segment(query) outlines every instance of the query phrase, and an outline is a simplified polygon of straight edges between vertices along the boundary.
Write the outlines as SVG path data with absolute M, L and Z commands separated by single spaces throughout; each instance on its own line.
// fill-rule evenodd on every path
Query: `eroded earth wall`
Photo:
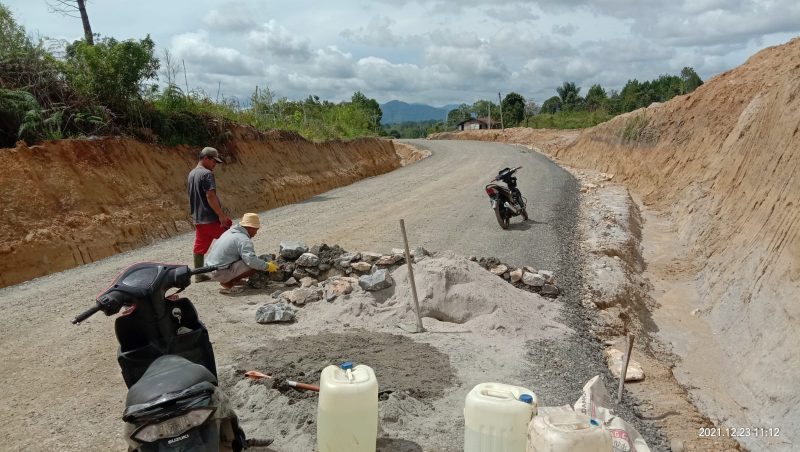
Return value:
M 607 172 L 641 195 L 643 203 L 671 216 L 681 238 L 693 253 L 686 262 L 675 262 L 675 271 L 696 273 L 701 282 L 704 307 L 697 314 L 710 321 L 729 367 L 719 378 L 731 386 L 731 397 L 749 413 L 750 421 L 756 426 L 788 428 L 800 422 L 800 353 L 800 235 L 800 37 L 786 44 L 762 50 L 739 67 L 716 76 L 690 94 L 620 116 L 582 133 L 568 146 L 538 146 L 543 130 L 526 137 L 522 129 L 463 132 L 460 139 L 482 139 L 532 144 L 570 166 Z
M 12 149 L 0 149 L 5 170 L 0 174 L 2 220 L 0 224 L 0 287 L 90 262 L 192 229 L 186 190 L 188 172 L 196 165 L 198 149 L 184 146 L 170 147 L 148 144 L 125 138 L 103 138 L 88 140 L 61 140 L 28 147 L 22 144 Z M 247 211 L 259 211 L 299 201 L 334 188 L 393 170 L 402 164 L 391 141 L 376 139 L 314 143 L 290 133 L 275 132 L 264 134 L 241 128 L 233 130 L 231 141 L 218 147 L 226 161 L 215 169 L 220 199 L 234 218 Z M 187 255 L 176 257 L 176 261 L 191 261 L 191 244 L 187 244 Z

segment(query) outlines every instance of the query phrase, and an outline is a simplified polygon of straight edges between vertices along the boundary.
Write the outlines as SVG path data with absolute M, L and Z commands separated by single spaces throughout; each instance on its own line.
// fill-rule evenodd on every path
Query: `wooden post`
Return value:
M 405 228 L 403 219 L 400 219 L 400 225 L 403 236 L 406 262 L 408 267 L 408 275 L 412 291 L 413 300 L 415 312 L 417 319 L 417 332 L 425 332 L 419 311 L 418 298 L 416 289 L 411 257 Z
M 626 337 L 626 346 L 625 357 L 622 369 L 620 369 L 621 376 L 619 384 L 617 399 L 617 403 L 621 403 L 623 391 L 624 384 L 626 376 L 630 358 L 633 346 L 634 335 L 630 334 Z

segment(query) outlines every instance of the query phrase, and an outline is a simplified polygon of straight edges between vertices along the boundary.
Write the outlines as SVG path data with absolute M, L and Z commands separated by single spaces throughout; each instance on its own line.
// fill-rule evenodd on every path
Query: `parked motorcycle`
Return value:
M 528 214 L 526 208 L 526 200 L 517 187 L 517 180 L 514 174 L 522 166 L 511 169 L 507 168 L 502 169 L 498 174 L 490 183 L 486 185 L 485 189 L 490 199 L 491 206 L 495 213 L 496 218 L 499 224 L 502 229 L 508 229 L 510 222 L 510 218 L 521 215 L 524 220 L 528 220 Z M 494 182 L 502 182 L 506 184 L 507 188 L 497 184 Z
M 214 354 L 207 330 L 190 300 L 177 295 L 190 285 L 191 275 L 212 272 L 216 267 L 205 267 L 192 270 L 188 266 L 156 263 L 137 263 L 124 270 L 96 299 L 95 305 L 71 320 L 77 325 L 101 310 L 107 317 L 122 312 L 115 320 L 115 331 L 119 346 L 117 357 L 128 391 L 123 418 L 125 422 L 125 438 L 131 451 L 240 451 L 250 445 L 265 445 L 272 441 L 247 441 L 235 414 L 218 384 Z M 178 289 L 168 296 L 170 289 Z

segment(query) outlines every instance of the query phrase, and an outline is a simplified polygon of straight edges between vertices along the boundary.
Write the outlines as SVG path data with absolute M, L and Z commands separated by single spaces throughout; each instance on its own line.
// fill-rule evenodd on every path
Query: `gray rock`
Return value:
M 496 275 L 501 276 L 506 272 L 508 271 L 508 267 L 505 265 L 501 264 L 494 267 L 490 268 L 490 272 Z
M 304 271 L 313 276 L 319 276 L 320 272 L 319 268 L 315 267 L 302 267 Z
M 357 261 L 361 259 L 361 253 L 345 253 L 338 257 L 334 265 L 338 268 L 343 269 L 349 267 L 350 263 L 354 261 Z
M 351 263 L 350 266 L 353 269 L 361 272 L 365 272 L 370 271 L 371 267 L 373 266 L 369 263 L 361 261 L 362 262 Z
M 319 257 L 311 253 L 306 252 L 299 256 L 295 263 L 300 266 L 307 267 L 313 267 L 319 265 Z
M 545 280 L 543 276 L 537 273 L 533 273 L 525 272 L 522 278 L 523 282 L 528 285 L 534 287 L 541 287 L 545 284 Z
M 371 263 L 373 263 L 382 257 L 382 255 L 378 253 L 368 252 L 362 252 L 361 255 L 361 259 L 366 262 Z
M 298 241 L 284 241 L 280 242 L 279 253 L 283 258 L 291 260 L 297 259 L 299 257 L 304 253 L 308 251 L 308 247 L 302 242 Z
M 295 312 L 291 307 L 281 303 L 269 304 L 259 307 L 255 315 L 256 322 L 262 324 L 282 322 L 290 322 L 295 320 Z
M 269 277 L 267 273 L 263 272 L 257 272 L 248 277 L 248 286 L 258 289 L 262 289 L 266 288 L 269 283 Z
M 414 262 L 419 262 L 425 258 L 425 257 L 430 255 L 427 250 L 426 250 L 421 246 L 420 246 L 416 248 L 412 254 L 414 258 Z
M 327 271 L 331 269 L 331 265 L 330 265 L 326 263 L 322 263 L 318 267 L 320 271 Z
M 542 286 L 541 292 L 539 292 L 543 295 L 548 296 L 557 296 L 560 292 L 558 287 L 552 284 L 546 283 Z
M 295 277 L 291 277 L 284 283 L 288 286 L 297 285 L 298 283 L 297 279 L 293 278 Z
M 376 261 L 374 265 L 386 266 L 390 266 L 395 264 L 405 259 L 404 258 L 403 255 L 397 254 L 387 256 L 383 256 Z
M 313 278 L 309 277 L 302 277 L 300 281 L 300 286 L 303 288 L 314 286 L 317 284 L 317 280 Z
M 521 280 L 523 276 L 523 269 L 518 268 L 510 272 L 510 279 L 512 283 L 515 283 Z
M 554 279 L 554 275 L 552 271 L 543 270 L 539 270 L 538 273 L 539 274 L 543 276 L 546 282 L 551 283 L 552 283 Z
M 318 301 L 322 298 L 322 290 L 317 288 L 300 288 L 281 293 L 281 298 L 291 303 L 298 305 L 302 305 L 313 302 Z
M 378 291 L 392 286 L 394 282 L 386 269 L 379 269 L 370 274 L 359 277 L 359 285 L 363 290 L 370 291 Z
M 309 275 L 305 270 L 298 268 L 297 267 L 292 274 L 293 277 L 299 280 L 303 278 L 309 276 Z
M 343 295 L 351 293 L 353 289 L 350 281 L 343 279 L 336 278 L 338 279 L 328 280 L 328 281 L 325 287 L 325 297 L 326 301 L 331 302 L 337 297 Z

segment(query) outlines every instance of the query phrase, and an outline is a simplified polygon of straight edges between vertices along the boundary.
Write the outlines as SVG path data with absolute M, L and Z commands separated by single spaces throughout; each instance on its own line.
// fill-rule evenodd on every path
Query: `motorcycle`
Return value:
M 145 262 L 132 265 L 120 273 L 107 289 L 96 297 L 94 306 L 74 318 L 71 323 L 78 325 L 101 310 L 107 317 L 122 312 L 115 320 L 115 333 L 119 344 L 117 359 L 128 391 L 123 416 L 129 451 L 240 451 L 250 446 L 270 444 L 271 440 L 248 440 L 239 425 L 237 417 L 218 385 L 214 354 L 207 330 L 190 300 L 177 295 L 190 285 L 192 275 L 211 272 L 217 267 L 205 267 L 192 270 L 188 266 Z M 168 296 L 170 289 L 178 289 Z
M 491 208 L 494 210 L 497 221 L 502 229 L 508 229 L 510 222 L 510 218 L 521 215 L 524 220 L 528 220 L 528 214 L 526 208 L 526 200 L 517 187 L 517 180 L 514 174 L 522 166 L 511 169 L 507 168 L 502 169 L 494 179 L 484 187 L 490 199 Z M 497 184 L 494 182 L 502 182 L 506 184 L 507 188 Z

